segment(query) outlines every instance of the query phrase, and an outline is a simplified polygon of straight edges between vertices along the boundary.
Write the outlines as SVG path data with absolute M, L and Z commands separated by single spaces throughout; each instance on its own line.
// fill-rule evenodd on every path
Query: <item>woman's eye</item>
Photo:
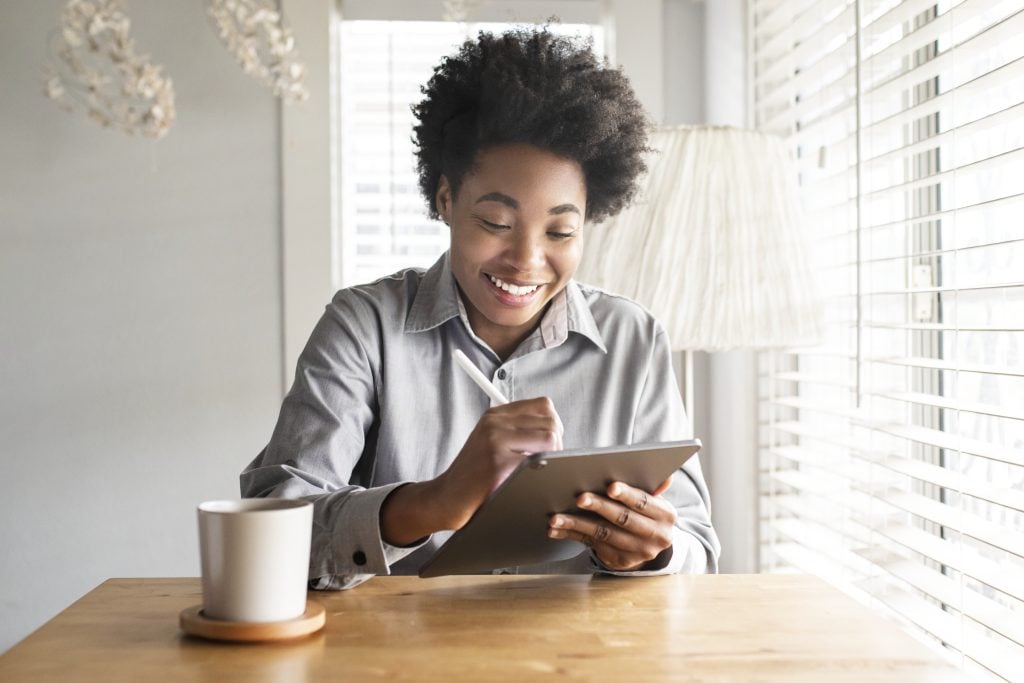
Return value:
M 571 237 L 575 234 L 575 231 L 564 232 L 558 231 L 549 231 L 548 236 L 554 239 L 559 240 L 563 240 L 567 239 Z
M 480 219 L 483 224 L 488 228 L 492 230 L 506 230 L 510 228 L 510 226 L 504 224 L 496 223 L 484 219 Z

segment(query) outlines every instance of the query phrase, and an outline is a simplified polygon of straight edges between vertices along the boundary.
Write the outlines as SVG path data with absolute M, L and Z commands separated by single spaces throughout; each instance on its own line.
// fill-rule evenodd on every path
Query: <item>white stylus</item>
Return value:
M 510 402 L 485 376 L 468 358 L 461 350 L 455 349 L 452 354 L 455 361 L 460 367 L 488 396 L 497 405 L 502 405 Z

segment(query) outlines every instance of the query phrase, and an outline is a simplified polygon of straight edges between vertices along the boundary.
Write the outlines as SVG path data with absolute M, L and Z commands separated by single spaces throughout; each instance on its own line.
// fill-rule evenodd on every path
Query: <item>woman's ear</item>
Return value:
M 452 199 L 451 187 L 446 176 L 441 175 L 439 180 L 435 197 L 435 204 L 438 214 L 445 223 L 451 225 Z

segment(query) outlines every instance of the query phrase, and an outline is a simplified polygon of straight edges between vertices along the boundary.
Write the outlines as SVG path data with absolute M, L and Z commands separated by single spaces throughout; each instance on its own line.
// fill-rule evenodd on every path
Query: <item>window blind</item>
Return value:
M 448 226 L 427 218 L 424 198 L 420 195 L 412 138 L 415 121 L 410 108 L 422 98 L 420 87 L 426 83 L 443 57 L 453 53 L 463 41 L 481 31 L 501 32 L 516 25 L 508 23 L 463 23 L 439 21 L 403 21 L 349 20 L 341 21 L 340 39 L 339 137 L 341 146 L 339 168 L 341 207 L 336 259 L 339 264 L 341 287 L 368 282 L 407 267 L 429 267 L 449 246 Z M 601 26 L 588 24 L 550 24 L 552 33 L 593 38 L 595 51 L 600 57 L 603 44 Z
M 750 0 L 754 115 L 756 127 L 786 136 L 795 152 L 828 324 L 821 347 L 783 350 L 761 356 L 761 563 L 764 571 L 811 571 L 891 613 L 982 678 L 1024 681 L 1024 38 L 1024 0 Z

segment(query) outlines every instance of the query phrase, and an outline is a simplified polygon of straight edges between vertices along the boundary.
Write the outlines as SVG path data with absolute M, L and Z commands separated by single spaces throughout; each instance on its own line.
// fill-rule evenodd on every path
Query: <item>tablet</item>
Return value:
M 566 539 L 551 539 L 546 535 L 551 514 L 564 512 L 580 515 L 595 516 L 576 507 L 576 497 L 584 491 L 604 492 L 613 481 L 620 481 L 651 492 L 700 449 L 700 440 L 672 442 L 640 444 L 533 454 L 525 458 L 494 493 L 485 501 L 465 526 L 458 530 L 420 569 L 419 575 L 424 578 L 455 574 L 482 573 L 497 568 L 528 565 L 570 559 L 586 549 L 582 543 Z

